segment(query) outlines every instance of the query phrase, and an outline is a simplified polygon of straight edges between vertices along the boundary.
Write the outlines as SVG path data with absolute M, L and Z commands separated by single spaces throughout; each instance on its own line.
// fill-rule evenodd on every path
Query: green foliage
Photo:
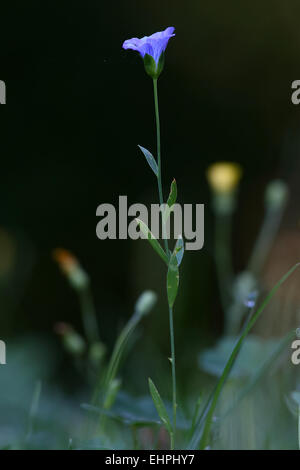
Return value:
M 182 260 L 184 249 L 183 242 L 182 238 L 178 238 L 176 245 L 170 259 L 168 268 L 167 279 L 167 290 L 169 307 L 172 308 L 176 299 L 179 283 L 179 266 Z
M 163 424 L 171 436 L 172 436 L 173 432 L 172 426 L 166 409 L 164 404 L 158 391 L 156 387 L 150 378 L 149 379 L 149 387 L 152 398 L 156 408 L 159 416 Z
M 158 174 L 158 169 L 156 161 L 152 154 L 146 149 L 143 147 L 139 145 L 138 146 L 144 155 L 150 167 L 156 176 L 157 178 Z
M 168 258 L 166 254 L 161 246 L 150 230 L 145 223 L 141 220 L 137 218 L 136 221 L 145 237 L 148 240 L 152 247 L 166 264 L 168 264 Z
M 200 445 L 201 450 L 202 449 L 206 448 L 210 430 L 212 418 L 220 395 L 224 385 L 229 375 L 236 360 L 240 350 L 248 334 L 251 330 L 256 322 L 279 288 L 299 266 L 298 262 L 283 276 L 273 288 L 261 305 L 247 323 L 242 332 L 229 358 L 213 393 L 206 406 L 205 412 L 202 415 L 198 423 L 193 436 L 188 445 L 188 449 L 195 449 Z

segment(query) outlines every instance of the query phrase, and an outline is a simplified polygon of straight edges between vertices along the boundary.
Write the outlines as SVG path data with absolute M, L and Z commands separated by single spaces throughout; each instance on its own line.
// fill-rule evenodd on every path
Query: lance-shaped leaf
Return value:
M 169 196 L 167 202 L 168 206 L 171 208 L 175 203 L 177 199 L 177 186 L 176 181 L 177 180 L 173 179 L 171 184 Z
M 178 267 L 179 267 L 182 261 L 184 253 L 184 243 L 181 235 L 180 235 L 177 241 L 174 251 L 177 261 Z
M 178 268 L 183 256 L 183 241 L 181 236 L 177 241 L 173 252 L 170 259 L 169 264 L 167 276 L 167 290 L 169 307 L 172 308 L 174 304 L 177 294 L 179 282 L 179 270 Z
M 172 427 L 167 411 L 159 393 L 156 387 L 151 379 L 150 378 L 148 379 L 149 383 L 149 387 L 151 395 L 159 416 L 162 422 L 169 433 L 171 436 L 173 432 Z
M 145 238 L 148 239 L 149 242 L 153 248 L 168 266 L 168 258 L 162 247 L 145 223 L 141 220 L 137 218 L 135 219 L 140 228 L 142 233 L 143 233 Z
M 158 176 L 158 168 L 157 163 L 155 159 L 151 153 L 146 149 L 143 147 L 139 145 L 138 146 L 144 155 L 150 167 L 156 176 Z
M 176 203 L 177 197 L 177 186 L 176 181 L 174 178 L 171 184 L 169 196 L 167 202 L 167 204 L 165 205 L 162 218 L 163 218 L 163 224 L 166 224 L 172 210 L 173 205 Z

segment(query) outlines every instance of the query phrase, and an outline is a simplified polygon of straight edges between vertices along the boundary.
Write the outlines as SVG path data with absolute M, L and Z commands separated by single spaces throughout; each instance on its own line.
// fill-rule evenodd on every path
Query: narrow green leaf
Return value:
M 150 392 L 155 406 L 157 410 L 159 416 L 162 422 L 169 433 L 171 436 L 173 432 L 172 427 L 167 411 L 158 391 L 151 379 L 150 378 L 148 379 Z
M 209 437 L 211 422 L 218 400 L 224 385 L 233 366 L 243 343 L 248 334 L 251 330 L 256 322 L 279 288 L 300 265 L 300 263 L 297 263 L 280 279 L 270 292 L 246 325 L 241 334 L 228 360 L 221 376 L 211 396 L 208 400 L 207 404 L 198 422 L 194 433 L 187 447 L 188 450 L 197 449 L 199 445 L 203 450 L 206 446 L 208 437 Z
M 176 256 L 172 255 L 169 265 L 167 276 L 167 291 L 169 307 L 172 308 L 174 304 L 177 294 L 179 283 L 179 270 L 178 268 Z
M 143 147 L 139 145 L 138 146 L 144 155 L 150 167 L 156 176 L 158 176 L 158 168 L 157 163 L 155 159 L 151 153 L 146 149 Z
M 176 202 L 177 198 L 177 186 L 176 181 L 174 178 L 171 184 L 169 196 L 167 201 L 167 205 L 171 208 Z
M 169 262 L 167 277 L 167 290 L 169 307 L 172 308 L 174 304 L 177 295 L 179 283 L 179 270 L 178 268 L 182 260 L 184 248 L 182 237 L 180 237 L 177 241 Z
M 184 243 L 182 237 L 180 236 L 177 241 L 176 244 L 175 248 L 174 250 L 177 261 L 177 263 L 178 267 L 179 267 L 182 261 L 184 253 Z
M 292 330 L 277 344 L 272 353 L 268 356 L 266 360 L 261 363 L 258 367 L 255 373 L 250 380 L 240 392 L 223 415 L 218 420 L 219 425 L 223 424 L 223 419 L 227 417 L 236 407 L 252 390 L 259 382 L 262 378 L 266 376 L 282 352 L 290 345 L 292 341 L 295 336 L 295 332 L 296 331 Z
M 137 218 L 135 219 L 146 239 L 148 239 L 149 242 L 153 248 L 167 265 L 168 265 L 168 258 L 162 247 L 145 223 L 141 220 Z
M 164 208 L 162 219 L 163 219 L 163 224 L 167 224 L 166 223 L 172 211 L 172 209 L 177 199 L 177 186 L 176 181 L 174 178 L 171 184 L 170 191 L 168 198 L 167 203 Z

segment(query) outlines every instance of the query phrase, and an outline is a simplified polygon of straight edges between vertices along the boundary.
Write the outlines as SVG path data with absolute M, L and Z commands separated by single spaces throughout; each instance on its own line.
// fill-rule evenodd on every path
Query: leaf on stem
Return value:
M 138 146 L 144 155 L 150 167 L 156 176 L 157 178 L 158 174 L 158 168 L 157 163 L 155 159 L 151 153 L 146 149 L 143 147 L 139 145 Z
M 176 244 L 174 251 L 177 261 L 178 267 L 179 267 L 182 261 L 184 253 L 184 243 L 182 237 L 183 236 L 179 236 L 179 237 Z
M 167 290 L 169 307 L 172 308 L 174 304 L 177 294 L 179 283 L 179 266 L 182 260 L 183 255 L 184 251 L 184 246 L 182 236 L 177 241 L 173 252 L 170 258 L 168 269 L 167 278 Z
M 169 196 L 167 201 L 167 205 L 171 208 L 176 202 L 177 198 L 177 186 L 176 181 L 174 178 L 171 184 Z
M 167 411 L 159 393 L 156 387 L 151 379 L 150 378 L 148 379 L 150 392 L 155 406 L 157 410 L 159 416 L 163 424 L 171 436 L 173 432 L 172 427 Z
M 146 239 L 148 239 L 148 240 L 152 247 L 158 254 L 167 265 L 168 265 L 168 258 L 162 247 L 145 223 L 141 220 L 137 218 L 135 220 L 139 226 L 141 231 Z
M 162 218 L 163 218 L 163 224 L 167 224 L 166 223 L 172 211 L 172 209 L 177 199 L 177 186 L 176 181 L 174 178 L 171 184 L 170 191 L 167 202 L 167 204 L 165 205 Z

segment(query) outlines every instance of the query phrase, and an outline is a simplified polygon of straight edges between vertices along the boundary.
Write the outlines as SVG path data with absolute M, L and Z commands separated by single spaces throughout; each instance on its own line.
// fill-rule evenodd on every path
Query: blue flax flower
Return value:
M 167 27 L 164 31 L 155 33 L 150 36 L 146 36 L 140 39 L 138 38 L 134 38 L 127 40 L 123 43 L 123 49 L 130 49 L 139 52 L 144 61 L 146 71 L 152 78 L 157 79 L 161 72 L 163 68 L 164 60 L 164 53 L 170 38 L 175 36 L 174 32 L 175 28 L 173 27 Z

